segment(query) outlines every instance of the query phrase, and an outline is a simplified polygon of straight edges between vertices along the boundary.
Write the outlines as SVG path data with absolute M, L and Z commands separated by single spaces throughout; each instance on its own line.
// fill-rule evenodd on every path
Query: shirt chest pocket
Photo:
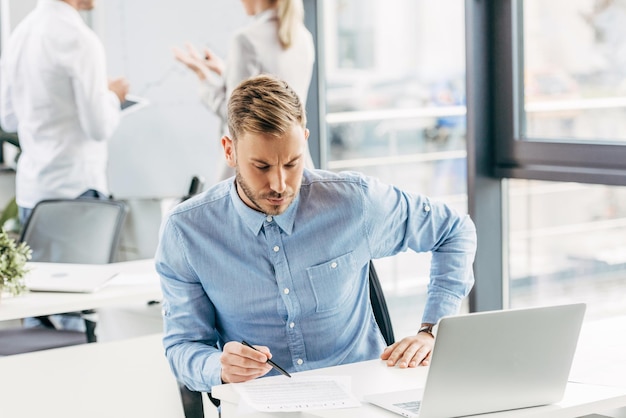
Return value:
M 352 253 L 348 253 L 321 264 L 307 268 L 307 275 L 314 294 L 316 305 L 316 312 L 326 312 L 337 308 L 341 306 L 351 294 L 354 288 L 356 279 L 356 264 Z

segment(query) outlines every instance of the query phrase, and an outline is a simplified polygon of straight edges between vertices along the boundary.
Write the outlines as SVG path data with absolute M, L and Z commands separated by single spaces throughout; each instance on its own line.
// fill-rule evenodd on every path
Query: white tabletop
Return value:
M 109 284 L 94 293 L 29 292 L 13 297 L 2 296 L 0 303 L 0 321 L 51 314 L 101 308 L 140 301 L 160 300 L 162 296 L 158 275 L 154 266 L 154 260 L 148 259 L 107 264 L 100 267 L 119 273 Z M 67 264 L 67 269 L 71 268 L 72 264 Z M 42 263 L 29 263 L 33 265 Z
M 617 409 L 623 410 L 626 406 L 626 360 L 624 356 L 626 349 L 626 316 L 584 322 L 566 392 L 562 402 L 552 405 L 479 415 L 486 418 L 516 418 L 521 417 L 548 418 L 575 417 Z M 427 368 L 423 367 L 408 369 L 388 368 L 382 361 L 375 360 L 367 362 L 358 363 L 305 372 L 320 375 L 351 375 L 352 391 L 360 400 L 365 394 L 408 389 L 422 385 L 426 378 Z M 337 418 L 364 417 L 383 417 L 394 418 L 399 416 L 363 402 L 362 408 L 342 409 L 327 411 L 313 411 L 303 414 L 285 414 L 282 418 L 327 417 Z M 213 388 L 213 396 L 223 399 L 222 418 L 238 417 L 238 395 L 229 384 Z M 246 417 L 251 418 L 272 416 L 269 414 L 256 413 Z M 282 378 L 278 376 L 268 378 Z
M 489 414 L 479 415 L 486 418 L 509 418 L 526 417 L 547 418 L 576 417 L 626 406 L 626 388 L 576 383 L 569 383 L 563 400 L 557 404 Z M 302 373 L 317 375 L 351 376 L 352 391 L 357 398 L 362 399 L 364 395 L 388 391 L 404 390 L 423 386 L 426 377 L 427 367 L 421 367 L 410 369 L 389 368 L 382 361 L 374 360 L 357 363 L 310 371 Z M 384 417 L 393 418 L 398 416 L 363 401 L 361 408 L 309 411 L 305 413 L 286 413 L 281 417 L 288 418 L 295 417 L 354 418 L 369 417 L 373 418 Z M 240 416 L 238 407 L 239 397 L 231 385 L 221 385 L 213 388 L 213 396 L 222 400 L 222 418 L 241 416 L 252 418 L 273 416 L 266 413 L 250 413 L 246 409 Z M 267 379 L 283 378 L 281 376 L 267 377 Z
M 178 386 L 165 358 L 161 334 L 147 336 L 112 342 L 89 344 L 4 357 L 0 357 L 0 413 L 1 417 L 22 418 L 40 417 L 45 418 L 104 418 L 119 417 L 184 418 Z

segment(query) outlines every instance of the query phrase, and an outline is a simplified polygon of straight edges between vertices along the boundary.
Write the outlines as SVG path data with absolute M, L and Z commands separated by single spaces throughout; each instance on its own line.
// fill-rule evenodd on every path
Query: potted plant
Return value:
M 24 281 L 24 277 L 28 270 L 25 263 L 31 258 L 32 252 L 29 246 L 24 242 L 18 244 L 15 239 L 11 238 L 4 229 L 1 229 L 0 236 L 0 297 L 4 291 L 13 296 L 18 295 L 26 290 Z

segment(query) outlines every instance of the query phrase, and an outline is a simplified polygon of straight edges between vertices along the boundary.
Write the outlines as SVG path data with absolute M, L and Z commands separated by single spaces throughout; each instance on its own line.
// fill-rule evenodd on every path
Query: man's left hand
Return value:
M 399 341 L 387 347 L 380 356 L 381 360 L 386 360 L 389 367 L 397 366 L 401 368 L 414 367 L 421 365 L 425 366 L 429 365 L 430 358 L 434 343 L 434 338 L 432 334 L 422 332 L 414 336 L 406 337 Z

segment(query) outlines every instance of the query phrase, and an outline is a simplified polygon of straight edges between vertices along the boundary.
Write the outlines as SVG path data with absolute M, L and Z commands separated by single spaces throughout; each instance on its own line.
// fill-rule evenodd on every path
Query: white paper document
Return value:
M 250 407 L 258 411 L 269 412 L 285 412 L 321 409 L 329 409 L 359 407 L 361 403 L 350 393 L 350 376 L 302 376 L 294 375 L 291 379 L 280 376 L 259 379 L 239 384 L 233 385 L 245 403 Z

